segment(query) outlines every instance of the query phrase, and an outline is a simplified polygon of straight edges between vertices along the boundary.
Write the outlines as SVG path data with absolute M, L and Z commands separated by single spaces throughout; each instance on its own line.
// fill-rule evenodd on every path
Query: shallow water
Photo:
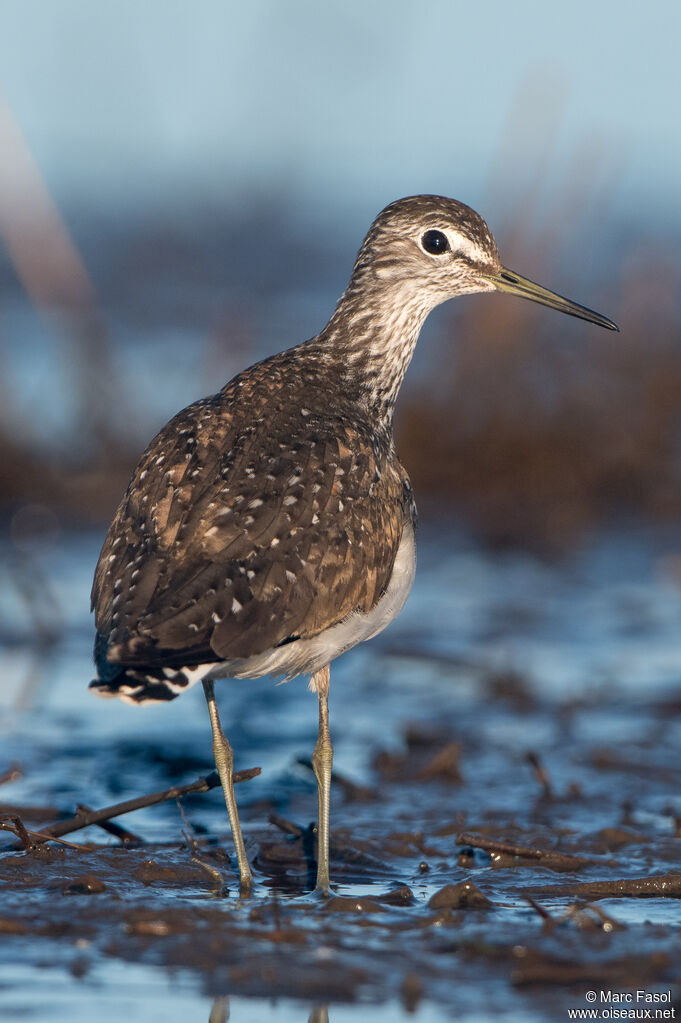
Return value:
M 118 820 L 141 840 L 127 847 L 97 827 L 65 836 L 70 843 L 24 852 L 8 832 L 0 862 L 0 1017 L 11 1019 L 163 1019 L 324 1020 L 340 1023 L 353 1017 L 381 1020 L 565 1019 L 568 1008 L 585 1008 L 585 990 L 639 988 L 675 993 L 679 980 L 681 747 L 681 534 L 629 529 L 608 533 L 556 565 L 518 554 L 488 554 L 454 529 L 429 523 L 420 531 L 418 580 L 404 613 L 386 633 L 341 659 L 332 672 L 331 719 L 338 779 L 332 791 L 332 899 L 326 904 L 308 893 L 314 867 L 315 784 L 305 764 L 315 740 L 316 702 L 301 680 L 276 688 L 267 680 L 222 683 L 217 687 L 222 716 L 240 768 L 260 766 L 263 774 L 236 789 L 257 884 L 251 899 L 238 898 L 225 813 L 219 790 L 143 809 Z M 201 691 L 195 689 L 170 705 L 140 709 L 94 698 L 84 689 L 91 675 L 88 594 L 99 536 L 60 537 L 21 567 L 6 566 L 0 591 L 1 773 L 14 763 L 21 775 L 0 786 L 0 796 L 34 829 L 74 813 L 78 803 L 99 807 L 195 779 L 211 770 L 209 724 Z M 45 598 L 22 601 L 19 584 L 27 568 Z M 625 879 L 649 879 L 635 891 Z

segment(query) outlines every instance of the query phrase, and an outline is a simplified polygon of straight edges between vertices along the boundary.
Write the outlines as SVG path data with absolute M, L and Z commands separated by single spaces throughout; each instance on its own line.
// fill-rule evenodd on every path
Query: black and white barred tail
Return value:
M 215 665 L 203 664 L 192 667 L 139 666 L 135 667 L 113 663 L 106 658 L 106 644 L 102 636 L 98 635 L 95 650 L 95 655 L 98 677 L 91 681 L 89 688 L 94 690 L 96 694 L 104 698 L 118 697 L 126 702 L 137 704 L 167 702 L 176 698 L 207 675 Z

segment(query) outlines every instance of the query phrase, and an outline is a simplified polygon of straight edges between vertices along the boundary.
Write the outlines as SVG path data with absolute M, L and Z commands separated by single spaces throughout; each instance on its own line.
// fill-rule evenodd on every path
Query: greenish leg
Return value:
M 233 776 L 234 755 L 231 747 L 222 729 L 215 700 L 213 681 L 204 680 L 203 685 L 210 716 L 213 738 L 213 750 L 215 762 L 222 786 L 230 823 L 237 858 L 242 892 L 249 892 L 252 881 L 252 875 L 245 850 L 234 793 Z
M 329 665 L 312 675 L 311 686 L 317 690 L 319 706 L 319 722 L 318 737 L 312 756 L 312 763 L 318 786 L 318 845 L 316 890 L 325 895 L 329 895 L 329 831 L 330 809 L 330 790 L 333 756 L 333 750 L 329 730 L 328 697 L 330 678 Z

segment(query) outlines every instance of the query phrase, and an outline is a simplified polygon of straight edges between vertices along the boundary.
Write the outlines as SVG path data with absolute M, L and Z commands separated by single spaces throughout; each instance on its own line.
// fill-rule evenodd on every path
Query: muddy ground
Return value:
M 43 830 L 85 805 L 98 808 L 197 779 L 211 771 L 209 724 L 197 690 L 152 712 L 93 699 L 87 694 L 89 623 L 84 608 L 96 538 L 74 538 L 47 559 L 51 582 L 67 610 L 59 641 L 41 660 L 26 641 L 31 621 L 9 611 L 0 664 L 4 682 L 0 776 L 4 830 L 0 860 L 0 1015 L 4 1019 L 100 1018 L 234 1020 L 356 1019 L 567 1019 L 569 1009 L 628 1007 L 676 1012 L 681 983 L 681 612 L 680 537 L 629 530 L 605 535 L 558 564 L 482 552 L 452 529 L 430 527 L 423 531 L 418 585 L 401 620 L 380 638 L 341 660 L 332 675 L 331 714 L 337 773 L 332 793 L 331 898 L 314 896 L 316 796 L 309 758 L 316 728 L 316 702 L 300 681 L 277 689 L 269 681 L 225 683 L 217 690 L 226 730 L 236 750 L 237 768 L 262 767 L 262 774 L 236 788 L 256 886 L 250 897 L 240 897 L 220 789 L 189 795 L 116 818 L 113 831 L 91 826 L 46 843 Z

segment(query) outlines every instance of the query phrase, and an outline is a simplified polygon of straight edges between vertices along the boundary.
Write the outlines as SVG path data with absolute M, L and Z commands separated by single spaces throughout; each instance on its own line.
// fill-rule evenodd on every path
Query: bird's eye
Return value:
M 429 230 L 422 236 L 421 243 L 424 250 L 430 254 L 439 255 L 444 253 L 449 250 L 450 246 L 447 237 L 442 231 L 436 230 Z

